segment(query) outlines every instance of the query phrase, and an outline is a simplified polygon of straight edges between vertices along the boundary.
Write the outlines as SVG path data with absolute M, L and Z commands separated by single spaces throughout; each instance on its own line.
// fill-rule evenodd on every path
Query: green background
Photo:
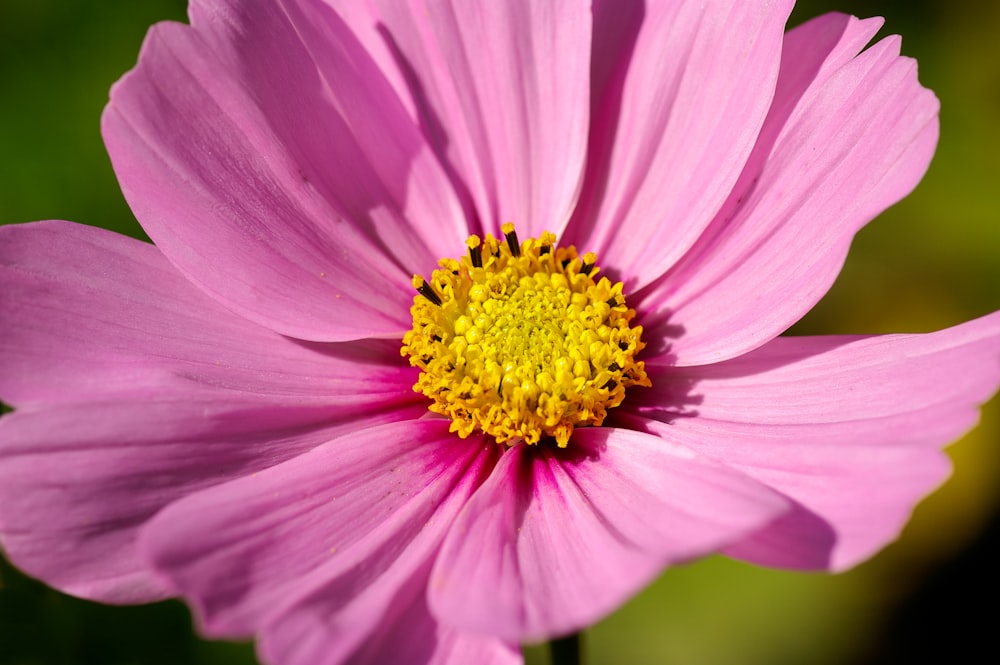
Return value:
M 811 575 L 765 570 L 717 557 L 667 571 L 653 586 L 584 636 L 590 664 L 666 663 L 692 665 L 768 665 L 866 663 L 951 660 L 959 647 L 981 646 L 991 653 L 996 611 L 981 613 L 970 600 L 983 595 L 989 608 L 996 596 L 1000 491 L 1000 399 L 986 406 L 980 428 L 950 449 L 957 469 L 947 485 L 919 506 L 903 537 L 874 559 L 841 576 Z M 888 17 L 883 34 L 902 33 L 904 53 L 920 60 L 920 80 L 940 96 L 942 135 L 935 162 L 917 191 L 859 234 L 842 276 L 825 300 L 793 331 L 798 333 L 923 332 L 951 325 L 1000 308 L 1000 45 L 1000 1 L 799 2 L 792 24 L 831 9 Z M 184 19 L 184 3 L 177 0 L 0 0 L 0 224 L 60 217 L 143 236 L 121 197 L 99 136 L 99 116 L 112 82 L 133 65 L 145 30 L 158 19 Z M 188 612 L 178 601 L 136 608 L 105 607 L 67 597 L 23 577 L 0 559 L 0 664 L 253 664 L 252 646 L 202 641 L 192 634 Z M 529 649 L 529 662 L 545 662 L 543 649 Z

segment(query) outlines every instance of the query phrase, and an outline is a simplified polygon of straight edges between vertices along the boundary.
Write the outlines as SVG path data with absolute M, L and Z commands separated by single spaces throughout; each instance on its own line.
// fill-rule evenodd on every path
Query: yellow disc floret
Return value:
M 423 371 L 413 389 L 431 398 L 430 411 L 452 418 L 451 430 L 464 438 L 478 428 L 500 442 L 534 444 L 548 436 L 565 448 L 575 426 L 601 426 L 609 409 L 620 405 L 629 386 L 650 386 L 643 363 L 634 358 L 643 347 L 641 326 L 629 327 L 636 313 L 627 307 L 620 282 L 612 284 L 605 276 L 595 281 L 598 270 L 593 252 L 578 258 L 575 247 L 555 247 L 555 236 L 548 232 L 519 244 L 512 223 L 503 225 L 504 238 L 471 236 L 467 242 L 468 254 L 460 260 L 442 259 L 429 281 L 415 275 L 412 285 L 419 291 L 412 306 L 413 328 L 404 336 L 402 354 Z

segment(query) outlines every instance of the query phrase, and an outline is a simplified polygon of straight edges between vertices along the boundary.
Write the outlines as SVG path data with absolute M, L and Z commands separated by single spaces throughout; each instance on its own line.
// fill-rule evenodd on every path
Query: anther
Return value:
M 421 371 L 414 389 L 431 399 L 430 411 L 451 418 L 451 429 L 464 439 L 476 431 L 508 445 L 550 443 L 560 447 L 568 446 L 575 427 L 600 426 L 632 386 L 650 386 L 641 361 L 634 358 L 642 349 L 641 327 L 629 325 L 636 313 L 627 307 L 621 284 L 595 283 L 596 254 L 577 255 L 575 247 L 558 247 L 555 235 L 547 232 L 520 244 L 512 224 L 503 224 L 503 237 L 473 236 L 467 240 L 467 255 L 458 260 L 443 259 L 429 281 L 418 275 L 413 277 L 413 328 L 404 335 L 401 353 Z M 606 312 L 596 317 L 594 305 Z
M 483 267 L 481 241 L 479 237 L 475 235 L 471 235 L 466 242 L 468 248 L 471 262 L 474 267 L 479 268 Z
M 414 275 L 412 283 L 417 292 L 435 305 L 440 306 L 442 305 L 442 301 L 440 297 L 424 279 L 424 278 L 418 275 Z
M 520 256 L 520 246 L 513 223 L 509 222 L 502 225 L 501 229 L 504 235 L 511 253 L 515 257 Z

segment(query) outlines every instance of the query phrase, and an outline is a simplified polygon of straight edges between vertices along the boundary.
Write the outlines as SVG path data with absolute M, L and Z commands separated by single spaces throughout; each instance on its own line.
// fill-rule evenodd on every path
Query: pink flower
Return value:
M 582 629 L 617 607 L 667 566 L 718 551 L 766 566 L 841 571 L 872 555 L 897 535 L 914 504 L 946 478 L 949 463 L 939 449 L 968 430 L 1000 381 L 1000 313 L 929 335 L 779 338 L 832 284 L 856 230 L 914 188 L 937 144 L 937 104 L 892 36 L 862 51 L 881 23 L 830 14 L 782 34 L 792 2 L 595 2 L 441 3 L 194 0 L 190 26 L 163 23 L 151 29 L 136 68 L 115 86 L 103 122 L 104 138 L 126 197 L 155 246 L 85 226 L 46 222 L 0 229 L 0 397 L 16 410 L 0 419 L 0 540 L 22 569 L 71 594 L 125 604 L 182 595 L 194 606 L 202 632 L 213 637 L 257 636 L 263 661 L 283 665 L 353 662 L 519 663 L 518 644 Z M 399 354 L 411 317 L 413 273 L 430 277 L 439 259 L 464 255 L 468 235 L 496 235 L 511 220 L 523 240 L 550 232 L 596 257 L 628 299 L 603 306 L 636 311 L 645 350 L 592 369 L 595 395 L 627 391 L 606 418 L 578 419 L 565 448 L 544 428 L 538 445 L 496 441 L 486 420 L 467 420 L 473 433 L 461 439 L 412 387 L 421 373 Z M 469 278 L 477 260 L 468 257 L 454 283 Z M 580 407 L 589 398 L 551 395 Z

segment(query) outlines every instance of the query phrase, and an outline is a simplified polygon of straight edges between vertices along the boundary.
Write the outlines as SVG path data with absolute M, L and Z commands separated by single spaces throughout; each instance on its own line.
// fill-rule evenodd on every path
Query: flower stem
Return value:
M 580 633 L 574 633 L 560 638 L 550 640 L 550 649 L 552 665 L 581 665 Z

